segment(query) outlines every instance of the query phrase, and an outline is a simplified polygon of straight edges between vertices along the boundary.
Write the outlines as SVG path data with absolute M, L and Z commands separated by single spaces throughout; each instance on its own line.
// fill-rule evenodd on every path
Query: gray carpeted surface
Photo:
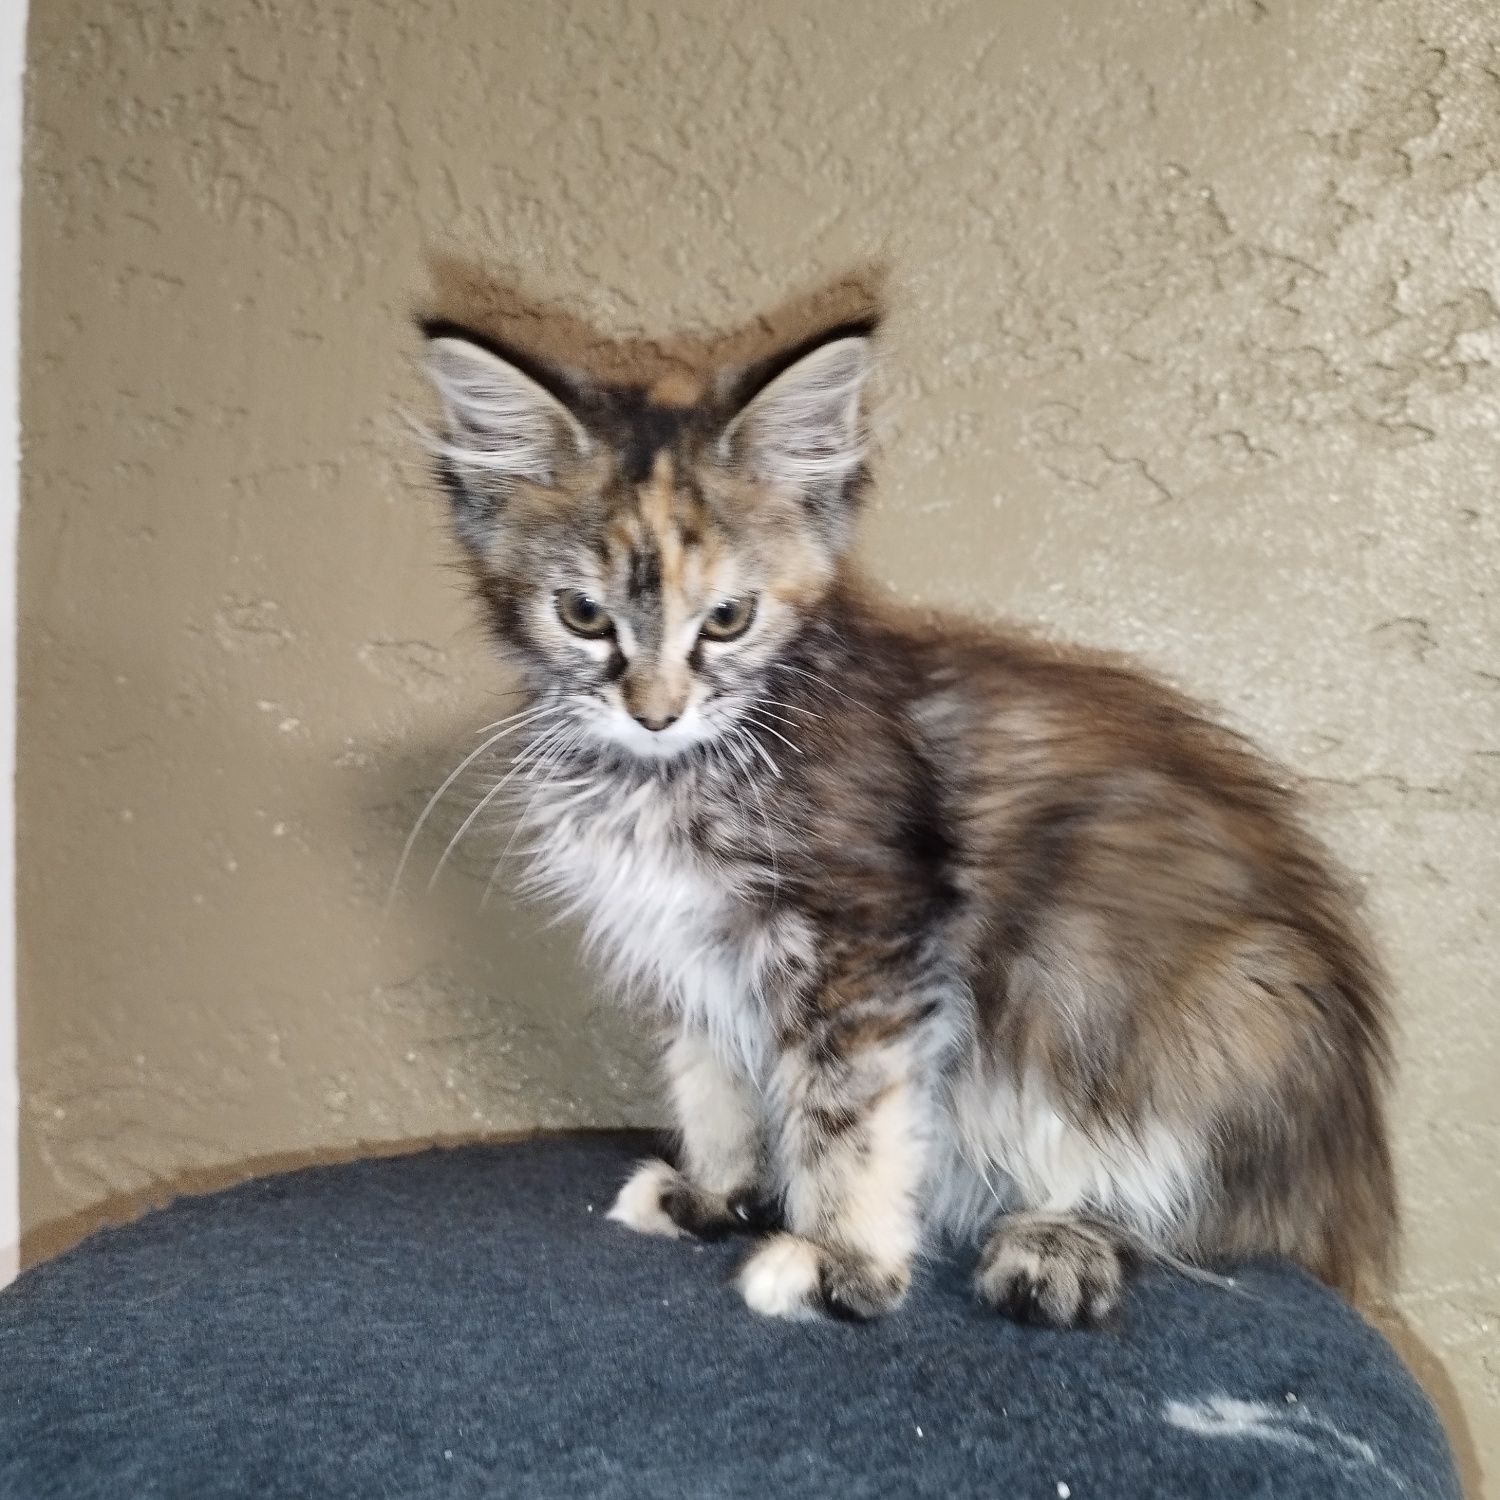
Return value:
M 26 1274 L 0 1298 L 0 1496 L 6 1500 L 177 1497 L 699 1497 L 980 1496 L 1130 1500 L 1136 1497 L 1457 1497 L 1458 1490 L 1437 1418 L 1387 1346 L 1336 1299 L 1299 1272 L 1269 1264 L 1243 1270 L 1234 1293 L 1155 1271 L 1135 1284 L 1119 1332 L 1060 1334 L 1009 1325 L 982 1311 L 967 1295 L 968 1257 L 935 1259 L 902 1313 L 878 1325 L 787 1325 L 756 1319 L 728 1283 L 746 1243 L 703 1245 L 638 1238 L 602 1218 L 642 1139 L 599 1135 L 438 1152 L 299 1172 L 176 1204 Z

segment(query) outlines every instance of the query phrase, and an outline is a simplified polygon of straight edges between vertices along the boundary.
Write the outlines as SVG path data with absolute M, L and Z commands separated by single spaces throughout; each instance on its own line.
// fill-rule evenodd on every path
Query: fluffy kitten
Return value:
M 1203 1261 L 1275 1252 L 1350 1294 L 1372 1287 L 1390 1268 L 1396 1221 L 1381 1099 L 1388 1052 L 1381 984 L 1342 887 L 1273 768 L 1189 701 L 1124 663 L 995 629 L 904 614 L 872 596 L 847 559 L 864 480 L 861 402 L 873 328 L 847 326 L 682 405 L 644 391 L 582 387 L 448 326 L 431 326 L 427 362 L 446 409 L 439 451 L 458 533 L 495 635 L 533 694 L 514 775 L 528 777 L 531 883 L 586 919 L 589 943 L 660 1028 L 681 1162 L 645 1162 L 622 1190 L 611 1216 L 642 1232 L 670 1235 L 780 1226 L 751 1253 L 739 1281 L 748 1304 L 766 1315 L 872 1317 L 900 1304 L 925 1237 L 948 1230 L 981 1237 L 977 1294 L 1002 1313 L 1064 1327 L 1108 1316 L 1135 1252 Z

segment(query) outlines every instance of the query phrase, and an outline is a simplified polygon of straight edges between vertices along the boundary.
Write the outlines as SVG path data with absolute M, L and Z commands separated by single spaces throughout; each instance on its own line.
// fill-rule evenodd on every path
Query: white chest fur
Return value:
M 629 993 L 654 1000 L 687 1026 L 703 1031 L 723 1059 L 760 1078 L 769 1063 L 770 1035 L 766 981 L 788 936 L 780 925 L 757 918 L 735 888 L 732 872 L 715 868 L 687 841 L 674 803 L 649 784 L 617 799 L 595 797 L 538 810 L 529 886 L 559 901 L 566 913 L 584 918 L 587 948 Z

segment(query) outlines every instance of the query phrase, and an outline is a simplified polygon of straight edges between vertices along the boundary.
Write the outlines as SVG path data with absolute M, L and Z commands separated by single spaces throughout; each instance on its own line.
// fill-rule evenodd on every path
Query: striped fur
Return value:
M 769 1315 L 871 1317 L 899 1304 L 926 1237 L 947 1231 L 984 1242 L 975 1286 L 997 1310 L 1063 1325 L 1108 1317 L 1133 1252 L 1205 1262 L 1284 1253 L 1349 1294 L 1375 1287 L 1391 1268 L 1396 1222 L 1382 1105 L 1388 1046 L 1381 981 L 1344 889 L 1275 770 L 1193 704 L 1125 663 L 1001 630 L 900 612 L 870 593 L 846 556 L 864 483 L 860 389 L 869 364 L 869 328 L 843 328 L 750 377 L 668 394 L 570 386 L 536 366 L 445 330 L 431 355 L 447 418 L 438 451 L 477 590 L 495 634 L 534 695 L 514 776 L 531 858 L 525 884 L 583 922 L 587 943 L 659 1031 L 682 1146 L 678 1168 L 648 1162 L 624 1189 L 613 1216 L 643 1231 L 705 1234 L 781 1222 L 744 1268 L 745 1299 Z

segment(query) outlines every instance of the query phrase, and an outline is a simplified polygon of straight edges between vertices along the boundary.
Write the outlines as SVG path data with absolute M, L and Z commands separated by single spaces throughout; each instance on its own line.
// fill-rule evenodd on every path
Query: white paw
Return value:
M 638 1232 L 676 1238 L 684 1233 L 661 1206 L 664 1193 L 679 1183 L 678 1175 L 665 1161 L 649 1160 L 640 1165 L 624 1185 L 606 1217 Z
M 820 1269 L 819 1249 L 810 1242 L 788 1234 L 779 1234 L 770 1239 L 750 1257 L 739 1273 L 738 1283 L 748 1307 L 766 1316 L 803 1320 L 816 1318 Z

